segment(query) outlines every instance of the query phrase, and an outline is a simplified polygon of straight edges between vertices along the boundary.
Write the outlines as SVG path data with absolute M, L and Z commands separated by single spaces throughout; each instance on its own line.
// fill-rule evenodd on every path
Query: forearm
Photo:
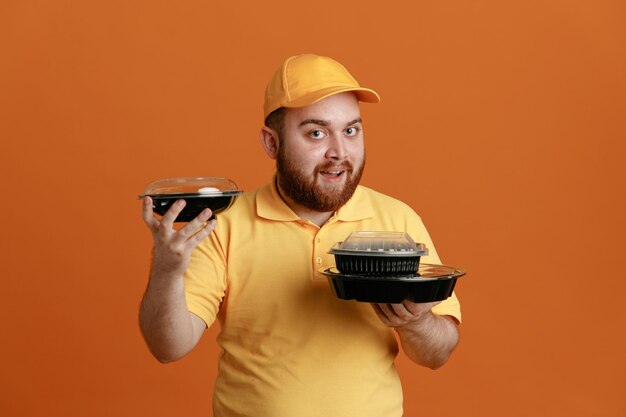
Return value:
M 448 316 L 440 316 L 429 312 L 424 314 L 419 320 L 395 328 L 399 336 L 402 347 L 407 356 L 413 361 L 421 365 L 434 369 L 438 368 L 445 364 L 458 343 L 459 339 L 459 332 L 455 319 Z
M 167 211 L 160 221 L 153 214 L 153 202 L 150 196 L 145 196 L 142 208 L 142 217 L 152 234 L 154 245 L 150 278 L 148 285 L 140 306 L 139 319 L 140 328 L 148 346 L 155 357 L 162 362 L 169 362 L 181 358 L 194 348 L 207 326 L 202 319 L 187 310 L 183 275 L 189 261 L 191 252 L 212 232 L 216 225 L 216 220 L 208 221 L 212 214 L 211 210 L 206 208 L 198 216 L 181 228 L 174 228 L 174 221 L 187 203 L 184 199 L 177 200 Z
M 159 361 L 165 363 L 179 359 L 192 350 L 199 340 L 202 332 L 194 323 L 192 316 L 187 307 L 182 276 L 168 276 L 162 273 L 158 274 L 153 271 L 145 293 L 141 303 L 139 319 L 142 333 L 150 350 Z

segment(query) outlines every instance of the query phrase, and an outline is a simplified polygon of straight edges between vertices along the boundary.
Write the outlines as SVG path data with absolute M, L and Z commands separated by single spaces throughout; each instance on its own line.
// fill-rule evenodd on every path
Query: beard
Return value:
M 336 211 L 350 199 L 359 183 L 365 164 L 365 157 L 360 167 L 355 171 L 353 165 L 348 162 L 336 163 L 330 162 L 316 166 L 312 176 L 308 175 L 300 170 L 296 164 L 285 155 L 285 146 L 280 146 L 278 152 L 276 163 L 278 184 L 287 197 L 294 202 L 309 209 L 319 212 L 327 212 Z M 344 184 L 331 185 L 317 184 L 318 172 L 329 170 L 345 170 L 346 179 Z

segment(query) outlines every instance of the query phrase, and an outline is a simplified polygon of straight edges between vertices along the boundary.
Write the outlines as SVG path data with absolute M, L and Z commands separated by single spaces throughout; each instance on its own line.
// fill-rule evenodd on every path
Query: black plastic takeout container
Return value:
M 337 269 L 344 274 L 378 275 L 382 276 L 404 274 L 412 274 L 417 271 L 421 256 L 428 255 L 428 250 L 424 244 L 415 242 L 406 232 L 385 232 L 359 231 L 351 233 L 343 242 L 339 242 L 328 252 L 334 255 Z
M 242 192 L 232 180 L 221 177 L 181 177 L 179 178 L 159 179 L 148 184 L 140 198 L 151 197 L 153 201 L 153 211 L 162 216 L 178 199 L 184 199 L 186 204 L 175 220 L 175 222 L 189 222 L 199 215 L 206 208 L 211 208 L 213 216 L 228 209 Z
M 326 268 L 321 271 L 327 277 L 335 296 L 341 299 L 375 303 L 400 303 L 406 299 L 415 302 L 429 302 L 445 300 L 452 295 L 457 279 L 466 273 L 454 267 L 421 263 L 416 273 L 410 275 L 386 276 L 372 276 L 348 274 L 343 274 L 335 268 Z

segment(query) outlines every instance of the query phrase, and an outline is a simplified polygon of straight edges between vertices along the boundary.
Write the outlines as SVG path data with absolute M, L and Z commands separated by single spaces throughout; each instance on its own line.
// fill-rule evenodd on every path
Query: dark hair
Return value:
M 284 125 L 285 107 L 280 107 L 272 112 L 266 117 L 264 125 L 277 132 L 279 137 L 283 137 L 282 136 Z

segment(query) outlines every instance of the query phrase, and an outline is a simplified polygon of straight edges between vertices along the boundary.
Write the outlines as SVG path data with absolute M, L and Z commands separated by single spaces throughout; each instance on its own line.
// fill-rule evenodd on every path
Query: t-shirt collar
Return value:
M 274 175 L 270 183 L 259 190 L 256 197 L 257 213 L 258 216 L 271 220 L 284 221 L 295 221 L 300 219 L 283 200 L 280 196 L 276 187 L 276 175 Z
M 374 211 L 369 197 L 363 189 L 363 187 L 359 185 L 352 196 L 336 213 L 336 218 L 341 221 L 357 221 L 374 217 Z

